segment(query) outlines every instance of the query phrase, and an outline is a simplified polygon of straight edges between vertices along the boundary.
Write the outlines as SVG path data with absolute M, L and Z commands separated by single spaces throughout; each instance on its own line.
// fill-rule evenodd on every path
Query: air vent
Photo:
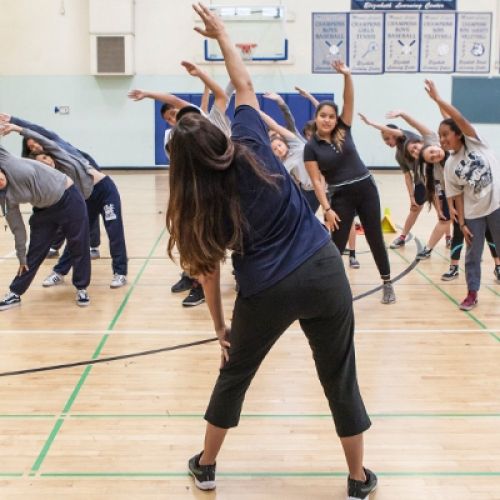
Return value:
M 133 60 L 132 56 L 133 40 L 133 35 L 91 35 L 91 73 L 97 75 L 133 75 Z

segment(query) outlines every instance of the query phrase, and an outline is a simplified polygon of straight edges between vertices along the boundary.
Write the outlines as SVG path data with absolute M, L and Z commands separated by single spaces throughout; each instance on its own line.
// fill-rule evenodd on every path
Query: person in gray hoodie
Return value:
M 10 285 L 8 292 L 0 303 L 0 311 L 21 305 L 21 296 L 29 287 L 48 252 L 59 227 L 67 240 L 74 268 L 72 281 L 77 290 L 76 301 L 79 306 L 88 306 L 90 301 L 87 290 L 90 280 L 89 228 L 85 202 L 81 193 L 67 175 L 38 161 L 16 157 L 0 146 L 0 208 L 14 236 L 17 257 L 20 265 L 17 273 Z M 29 220 L 30 232 L 29 247 L 26 251 L 27 233 L 20 209 L 22 203 L 30 203 L 33 207 L 33 212 Z
M 117 288 L 125 286 L 128 266 L 123 224 L 121 213 L 121 200 L 115 184 L 109 177 L 97 170 L 79 155 L 70 154 L 57 143 L 32 130 L 10 123 L 4 126 L 4 135 L 13 132 L 18 132 L 27 140 L 35 141 L 43 148 L 33 155 L 35 159 L 62 172 L 72 179 L 86 201 L 90 226 L 98 219 L 100 212 L 103 216 L 105 228 L 109 238 L 112 261 L 113 276 L 110 287 Z M 64 276 L 68 273 L 72 265 L 70 252 L 66 249 L 51 273 L 43 282 L 43 286 L 48 287 L 61 284 Z

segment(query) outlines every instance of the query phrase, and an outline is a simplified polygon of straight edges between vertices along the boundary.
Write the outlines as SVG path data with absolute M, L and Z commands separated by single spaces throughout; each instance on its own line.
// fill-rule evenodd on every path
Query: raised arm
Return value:
M 172 94 L 168 93 L 164 93 L 136 89 L 129 91 L 128 96 L 131 100 L 138 101 L 145 99 L 143 98 L 148 98 L 156 100 L 163 103 L 169 104 L 176 108 L 180 108 L 191 105 L 191 103 L 180 98 Z
M 0 113 L 0 121 L 13 124 L 21 127 L 22 128 L 26 128 L 34 131 L 50 140 L 63 142 L 63 140 L 56 133 L 45 128 L 41 126 L 20 118 L 18 117 L 12 116 L 5 113 Z
M 447 116 L 455 121 L 455 122 L 465 136 L 479 139 L 475 129 L 471 123 L 460 113 L 460 111 L 451 104 L 443 100 L 438 93 L 435 83 L 431 80 L 425 80 L 425 89 L 430 98 L 437 104 L 443 116 Z
M 351 126 L 353 118 L 354 106 L 354 89 L 352 77 L 350 70 L 343 61 L 337 60 L 332 63 L 332 66 L 336 71 L 344 76 L 343 106 L 342 112 L 340 116 L 342 120 L 346 125 Z
M 187 71 L 190 75 L 199 78 L 212 93 L 214 96 L 214 105 L 223 113 L 225 113 L 227 107 L 228 101 L 226 93 L 224 89 L 210 76 L 204 71 L 193 63 L 186 61 L 182 61 L 181 64 Z
M 278 94 L 274 92 L 267 92 L 262 96 L 275 102 L 279 108 L 283 115 L 285 122 L 285 127 L 291 132 L 296 135 L 300 135 L 300 133 L 296 127 L 295 120 L 292 113 L 290 109 L 282 97 Z
M 193 29 L 202 35 L 217 40 L 224 58 L 225 65 L 230 78 L 234 86 L 236 95 L 235 102 L 236 107 L 245 104 L 259 110 L 259 104 L 255 93 L 250 75 L 239 54 L 227 33 L 223 23 L 219 17 L 213 12 L 208 9 L 205 5 L 199 3 L 192 6 L 200 17 L 204 24 L 204 28 L 196 27 Z
M 262 111 L 259 112 L 263 120 L 270 129 L 275 132 L 282 136 L 285 140 L 290 139 L 297 139 L 296 134 L 279 124 L 272 118 L 268 115 Z
M 385 134 L 389 134 L 395 137 L 401 137 L 405 134 L 402 130 L 389 127 L 385 125 L 371 121 L 362 113 L 357 113 L 361 119 L 365 124 L 374 128 Z
M 5 217 L 10 229 L 14 236 L 16 255 L 21 267 L 26 266 L 27 261 L 26 258 L 26 246 L 27 236 L 26 229 L 20 210 L 19 205 L 8 205 Z
M 306 90 L 302 89 L 301 87 L 295 86 L 295 90 L 303 97 L 310 101 L 312 105 L 313 105 L 316 109 L 319 104 L 319 102 L 311 93 Z
M 202 113 L 208 114 L 209 101 L 210 95 L 210 89 L 205 84 L 203 93 L 201 98 L 200 109 L 204 112 Z
M 399 110 L 395 110 L 387 113 L 386 117 L 391 119 L 394 118 L 401 118 L 406 121 L 409 125 L 417 130 L 422 136 L 432 134 L 433 131 L 403 111 Z

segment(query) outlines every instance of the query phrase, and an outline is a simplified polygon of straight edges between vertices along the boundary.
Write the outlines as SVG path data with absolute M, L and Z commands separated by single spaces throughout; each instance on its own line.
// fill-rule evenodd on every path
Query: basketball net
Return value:
M 257 46 L 257 44 L 253 43 L 239 43 L 235 46 L 240 50 L 243 61 L 244 60 L 252 60 L 253 58 L 253 51 Z

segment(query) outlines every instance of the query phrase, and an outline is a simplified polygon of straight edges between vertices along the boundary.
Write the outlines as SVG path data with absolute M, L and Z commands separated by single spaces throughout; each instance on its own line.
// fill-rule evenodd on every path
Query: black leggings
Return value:
M 460 260 L 461 251 L 464 245 L 464 236 L 460 228 L 459 224 L 455 221 L 453 221 L 453 235 L 451 243 L 451 260 Z M 497 258 L 497 252 L 496 252 L 491 233 L 487 226 L 485 234 L 485 238 L 488 244 L 488 247 L 493 258 Z
M 390 278 L 390 266 L 381 227 L 380 199 L 376 185 L 372 177 L 352 184 L 335 188 L 330 185 L 329 189 L 330 205 L 340 218 L 339 229 L 332 232 L 332 240 L 342 254 L 345 249 L 356 212 L 364 229 L 365 236 L 381 277 L 386 279 Z
M 318 375 L 331 409 L 338 435 L 344 437 L 360 434 L 371 426 L 359 390 L 356 375 L 354 341 L 354 322 L 351 291 L 345 273 L 341 256 L 333 244 L 328 243 L 283 280 L 258 294 L 245 298 L 238 294 L 234 309 L 230 337 L 229 361 L 221 369 L 204 418 L 215 426 L 227 429 L 238 424 L 245 393 L 265 356 L 285 330 L 298 319 L 311 347 Z

